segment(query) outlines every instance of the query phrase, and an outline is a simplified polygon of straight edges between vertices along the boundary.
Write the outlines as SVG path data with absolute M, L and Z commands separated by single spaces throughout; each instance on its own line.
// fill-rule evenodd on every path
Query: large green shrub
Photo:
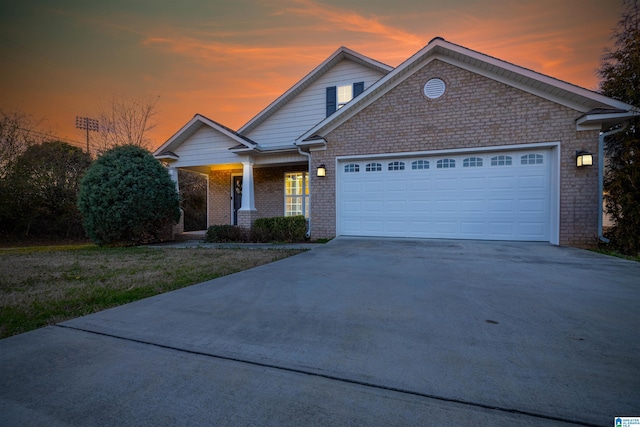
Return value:
M 292 216 L 288 217 L 281 217 L 263 218 L 257 219 L 254 223 L 252 231 L 253 235 L 253 240 L 260 242 L 300 242 L 305 240 L 306 228 L 306 218 L 303 216 Z
M 133 245 L 163 240 L 167 238 L 173 224 L 180 219 L 179 197 L 174 183 L 165 169 L 148 151 L 136 146 L 128 145 L 113 148 L 97 159 L 89 169 L 82 180 L 78 197 L 78 204 L 87 234 L 99 245 Z

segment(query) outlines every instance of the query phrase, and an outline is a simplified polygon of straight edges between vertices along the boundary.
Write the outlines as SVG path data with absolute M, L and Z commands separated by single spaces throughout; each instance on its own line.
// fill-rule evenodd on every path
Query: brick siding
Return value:
M 436 59 L 326 136 L 327 150 L 312 152 L 312 164 L 326 164 L 327 178 L 311 180 L 311 202 L 312 238 L 334 237 L 336 233 L 336 219 L 335 157 L 340 156 L 456 149 L 461 148 L 555 142 L 560 142 L 560 245 L 593 246 L 597 232 L 597 166 L 578 169 L 575 165 L 575 152 L 583 149 L 597 154 L 598 131 L 576 131 L 575 120 L 583 114 L 577 111 L 443 62 Z M 423 85 L 434 76 L 446 81 L 447 90 L 444 96 L 436 100 L 429 100 L 422 93 Z M 599 161 L 594 154 L 594 166 Z
M 306 171 L 306 166 L 288 166 L 286 167 L 254 167 L 254 192 L 256 212 L 250 216 L 254 220 L 258 218 L 280 216 L 284 216 L 284 179 L 285 173 Z M 232 174 L 242 174 L 242 169 L 214 170 L 209 173 L 209 211 L 208 215 L 209 225 L 220 224 L 231 224 L 231 190 Z

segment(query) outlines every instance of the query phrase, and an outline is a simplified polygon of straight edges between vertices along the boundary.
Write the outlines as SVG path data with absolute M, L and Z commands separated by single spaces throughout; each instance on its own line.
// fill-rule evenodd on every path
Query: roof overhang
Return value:
M 241 145 L 236 146 L 229 149 L 232 152 L 236 154 L 240 154 L 265 155 L 279 154 L 291 152 L 297 152 L 296 146 L 292 144 L 285 144 L 287 145 L 270 146 L 266 146 L 256 145 L 252 147 L 248 147 Z
M 640 117 L 640 111 L 613 111 L 611 112 L 603 112 L 587 113 L 576 120 L 576 126 L 577 130 L 599 130 L 604 131 L 635 118 Z
M 179 160 L 179 156 L 176 154 L 170 151 L 164 151 L 154 156 L 156 159 L 161 160 L 166 160 L 175 161 Z
M 302 141 L 296 142 L 296 146 L 309 151 L 324 149 L 326 148 L 327 143 L 325 139 L 316 135 L 308 138 Z

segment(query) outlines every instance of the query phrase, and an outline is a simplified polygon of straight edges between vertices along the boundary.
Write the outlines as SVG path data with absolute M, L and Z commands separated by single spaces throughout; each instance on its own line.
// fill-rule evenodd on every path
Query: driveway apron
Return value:
M 17 425 L 25 421 L 51 424 L 144 424 L 291 425 L 301 423 L 316 425 L 414 425 L 419 424 L 490 425 L 611 425 L 614 416 L 640 414 L 640 264 L 587 251 L 542 243 L 340 238 L 291 258 L 0 341 L 0 424 Z

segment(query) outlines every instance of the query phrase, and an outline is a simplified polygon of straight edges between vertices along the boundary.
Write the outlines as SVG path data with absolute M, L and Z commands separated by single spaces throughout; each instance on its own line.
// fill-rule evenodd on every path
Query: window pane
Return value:
M 287 216 L 303 215 L 308 218 L 309 216 L 309 197 L 308 172 L 304 172 L 300 173 L 285 173 L 285 200 L 284 215 Z
M 353 98 L 352 89 L 352 85 L 346 85 L 344 86 L 339 86 L 337 95 L 338 107 L 340 107 L 347 103 Z

